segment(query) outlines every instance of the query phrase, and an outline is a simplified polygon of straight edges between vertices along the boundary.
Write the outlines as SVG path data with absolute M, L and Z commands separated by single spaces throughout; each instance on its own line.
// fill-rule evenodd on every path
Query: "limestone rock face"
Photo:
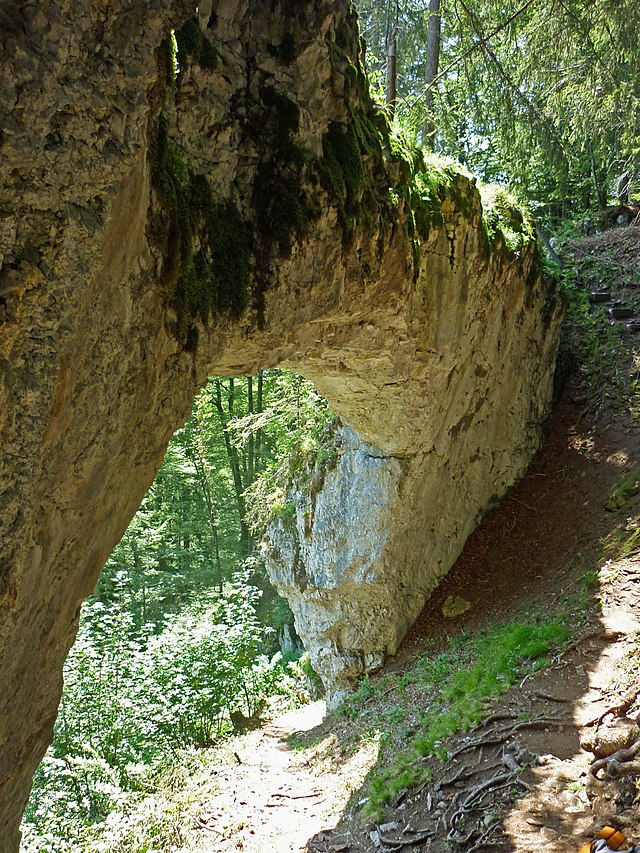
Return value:
M 338 704 L 358 676 L 374 670 L 395 650 L 433 590 L 451 566 L 480 519 L 522 475 L 539 445 L 541 424 L 549 404 L 558 316 L 545 320 L 542 313 L 544 286 L 530 282 L 516 295 L 511 278 L 473 252 L 471 226 L 458 217 L 454 234 L 462 239 L 462 269 L 442 268 L 435 251 L 416 287 L 410 283 L 405 304 L 383 320 L 384 305 L 376 307 L 379 325 L 367 324 L 365 342 L 342 340 L 337 351 L 324 354 L 324 371 L 315 359 L 304 371 L 358 429 L 359 436 L 346 431 L 338 444 L 336 465 L 328 470 L 317 495 L 295 486 L 287 497 L 296 507 L 295 519 L 280 519 L 270 526 L 265 554 L 270 577 L 293 609 L 297 630 L 327 688 L 329 703 Z M 538 302 L 538 310 L 530 310 L 532 297 Z M 334 356 L 341 366 L 332 370 Z
M 399 487 L 403 477 L 403 464 L 396 458 L 384 456 L 372 446 L 362 442 L 350 428 L 344 428 L 336 439 L 336 459 L 325 473 L 322 489 L 315 495 L 313 481 L 292 487 L 287 496 L 296 516 L 284 516 L 271 525 L 264 553 L 271 580 L 287 598 L 295 614 L 297 631 L 304 638 L 315 669 L 323 678 L 330 702 L 338 702 L 355 678 L 380 666 L 387 652 L 394 651 L 410 622 L 397 616 L 407 604 L 405 592 L 406 577 L 403 571 L 393 571 L 393 546 L 401 510 Z
M 480 221 L 481 204 L 472 181 L 451 177 L 433 198 L 423 199 L 411 184 L 410 165 L 390 146 L 388 130 L 370 102 L 359 62 L 359 38 L 347 0 L 213 0 L 210 14 L 183 0 L 132 0 L 102 4 L 86 0 L 4 0 L 0 11 L 0 680 L 0 850 L 14 853 L 33 772 L 49 742 L 60 696 L 62 664 L 75 634 L 79 608 L 157 471 L 169 438 L 188 415 L 194 395 L 210 375 L 241 375 L 280 365 L 309 377 L 372 451 L 349 439 L 339 465 L 371 498 L 329 480 L 313 524 L 328 537 L 329 501 L 337 500 L 358 531 L 367 527 L 367 547 L 350 543 L 338 568 L 346 586 L 338 588 L 310 544 L 304 594 L 280 572 L 294 601 L 310 600 L 298 619 L 300 632 L 338 688 L 393 648 L 485 509 L 521 474 L 536 448 L 549 402 L 559 311 L 552 288 L 541 279 L 532 243 L 512 255 L 500 241 L 490 247 Z M 340 663 L 333 671 L 328 655 L 337 651 Z

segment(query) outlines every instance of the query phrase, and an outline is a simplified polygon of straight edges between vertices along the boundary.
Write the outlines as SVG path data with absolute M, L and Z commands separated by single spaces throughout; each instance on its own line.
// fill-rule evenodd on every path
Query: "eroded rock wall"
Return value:
M 452 209 L 453 222 L 438 231 L 417 282 L 408 284 L 399 308 L 369 325 L 325 355 L 322 367 L 314 358 L 304 372 L 357 425 L 360 437 L 350 432 L 337 445 L 337 461 L 331 463 L 318 491 L 305 481 L 291 486 L 287 500 L 297 507 L 294 518 L 278 518 L 271 526 L 264 552 L 272 581 L 289 601 L 296 618 L 296 626 L 328 691 L 329 702 L 336 705 L 361 673 L 374 671 L 397 647 L 431 593 L 458 556 L 466 540 L 484 515 L 523 474 L 540 443 L 542 423 L 550 405 L 560 311 L 537 273 L 532 252 L 523 252 L 516 275 L 495 255 L 485 258 L 473 222 Z M 453 235 L 453 260 L 444 254 L 451 244 L 447 232 Z
M 548 399 L 557 317 L 553 294 L 539 277 L 532 246 L 513 256 L 499 245 L 491 249 L 480 223 L 480 203 L 473 184 L 461 177 L 427 200 L 409 191 L 411 165 L 391 147 L 384 122 L 369 102 L 359 61 L 359 40 L 347 0 L 214 0 L 210 15 L 183 0 L 128 0 L 124 2 L 7 0 L 0 9 L 0 752 L 0 849 L 12 853 L 18 848 L 18 828 L 33 772 L 52 736 L 65 656 L 74 636 L 79 608 L 154 476 L 169 437 L 187 416 L 195 393 L 210 374 L 246 374 L 271 365 L 289 366 L 312 379 L 351 425 L 403 474 L 397 485 L 407 516 L 403 534 L 394 534 L 393 560 L 407 560 L 427 528 L 434 543 L 456 531 L 453 543 L 433 550 L 436 567 L 417 583 L 422 597 L 445 569 L 487 502 L 519 474 L 533 451 Z M 345 627 L 338 648 L 369 652 Z M 442 494 L 449 483 L 456 497 L 443 505 L 458 521 L 443 521 Z M 380 654 L 393 646 L 397 639 L 374 644 Z

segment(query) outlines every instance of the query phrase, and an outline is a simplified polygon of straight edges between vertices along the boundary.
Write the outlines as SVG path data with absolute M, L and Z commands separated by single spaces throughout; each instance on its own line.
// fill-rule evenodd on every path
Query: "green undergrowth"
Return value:
M 612 490 L 605 504 L 605 508 L 610 511 L 614 511 L 622 508 L 629 504 L 630 501 L 640 493 L 640 466 L 624 474 L 616 485 Z
M 568 361 L 568 368 L 577 365 L 579 382 L 588 404 L 588 410 L 595 415 L 608 400 L 620 404 L 626 403 L 624 360 L 621 355 L 625 346 L 620 325 L 612 325 L 604 308 L 590 305 L 588 295 L 581 280 L 579 270 L 572 266 L 567 266 L 560 274 L 560 283 L 566 306 L 565 318 L 562 330 L 559 359 L 559 366 Z
M 612 303 L 633 301 L 634 290 L 629 290 L 636 280 L 637 272 L 630 266 L 609 255 L 612 250 L 604 246 L 592 246 L 590 252 L 582 251 L 579 246 L 584 239 L 571 223 L 565 223 L 555 232 L 564 266 L 556 269 L 566 303 L 566 310 L 560 346 L 559 366 L 567 375 L 572 369 L 576 371 L 577 391 L 585 407 L 585 415 L 595 418 L 604 408 L 626 409 L 634 420 L 640 419 L 640 382 L 635 371 L 630 371 L 629 366 L 632 356 L 629 339 L 625 337 L 624 324 L 612 322 L 608 312 L 609 304 L 590 304 L 589 297 L 592 292 L 609 291 Z
M 496 245 L 501 237 L 509 250 L 516 253 L 529 246 L 531 242 L 535 240 L 535 225 L 530 214 L 518 198 L 505 187 L 496 185 L 479 185 L 483 208 L 483 221 L 490 245 Z
M 489 713 L 490 703 L 521 681 L 524 676 L 548 665 L 550 652 L 568 639 L 568 630 L 561 621 L 554 619 L 543 621 L 524 617 L 474 635 L 464 634 L 449 644 L 446 650 L 434 656 L 428 653 L 419 658 L 410 670 L 401 675 L 388 675 L 378 680 L 364 678 L 357 691 L 341 706 L 340 713 L 350 719 L 357 719 L 360 731 L 379 732 L 381 752 L 380 766 L 369 776 L 363 817 L 381 819 L 383 807 L 395 798 L 400 791 L 430 780 L 430 771 L 421 760 L 428 756 L 448 757 L 444 741 L 451 735 L 472 729 Z
M 640 280 L 640 268 L 632 259 L 617 256 L 615 248 L 603 246 L 584 249 L 580 246 L 585 237 L 574 222 L 563 222 L 555 231 L 554 237 L 562 247 L 562 254 L 566 266 L 573 270 L 581 286 L 585 291 L 610 289 L 617 290 L 623 287 L 637 287 Z

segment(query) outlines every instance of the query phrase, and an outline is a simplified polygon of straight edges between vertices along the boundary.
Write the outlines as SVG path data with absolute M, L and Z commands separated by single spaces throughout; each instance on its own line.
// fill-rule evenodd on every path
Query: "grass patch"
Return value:
M 631 499 L 640 493 L 640 466 L 624 475 L 612 490 L 605 504 L 605 509 L 612 511 L 623 508 Z
M 350 718 L 358 717 L 358 724 L 368 727 L 374 725 L 382 729 L 381 744 L 387 747 L 382 767 L 374 772 L 369 779 L 364 817 L 381 819 L 383 807 L 402 790 L 429 781 L 431 771 L 420 762 L 423 757 L 436 755 L 445 760 L 448 755 L 444 743 L 448 737 L 476 726 L 488 712 L 488 705 L 521 680 L 523 676 L 548 664 L 550 651 L 568 639 L 568 629 L 559 621 L 538 622 L 523 618 L 494 628 L 476 637 L 464 635 L 452 643 L 446 651 L 435 656 L 424 654 L 410 671 L 399 677 L 386 677 L 377 682 L 365 677 L 357 690 L 342 706 L 342 714 Z M 403 698 L 407 689 L 414 691 L 412 704 L 415 711 L 416 695 L 422 708 L 417 727 L 402 726 L 409 713 Z M 396 691 L 398 702 L 390 709 L 389 693 Z M 383 700 L 381 711 L 371 707 L 378 699 Z

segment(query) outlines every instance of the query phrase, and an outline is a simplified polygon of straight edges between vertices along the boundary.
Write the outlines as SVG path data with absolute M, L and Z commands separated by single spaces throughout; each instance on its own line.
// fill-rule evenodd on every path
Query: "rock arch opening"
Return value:
M 53 745 L 38 769 L 22 832 L 28 850 L 40 849 L 43 834 L 73 843 L 86 836 L 87 824 L 109 822 L 115 836 L 126 835 L 130 813 L 143 806 L 140 793 L 155 785 L 155 774 L 169 756 L 212 745 L 224 735 L 255 725 L 264 702 L 275 692 L 295 699 L 307 691 L 304 659 L 286 607 L 264 575 L 251 540 L 264 526 L 264 517 L 281 511 L 283 467 L 293 451 L 299 464 L 312 464 L 320 449 L 318 438 L 331 424 L 334 416 L 309 382 L 285 371 L 260 371 L 256 377 L 212 377 L 196 397 L 190 418 L 173 436 L 156 477 L 124 535 L 108 559 L 92 594 L 83 606 L 76 641 L 65 664 L 65 684 Z M 289 644 L 288 659 L 275 654 L 279 646 L 274 629 L 279 626 Z
M 331 676 L 338 692 L 353 674 L 392 649 L 431 588 L 446 570 L 480 515 L 521 475 L 535 450 L 549 401 L 561 310 L 553 286 L 543 275 L 526 226 L 511 249 L 483 227 L 481 200 L 473 180 L 436 165 L 425 183 L 415 176 L 427 164 L 392 137 L 386 121 L 368 96 L 355 17 L 346 2 L 218 3 L 204 26 L 182 0 L 95 7 L 75 1 L 15 9 L 0 37 L 0 108 L 8 120 L 0 138 L 0 421 L 1 459 L 0 694 L 0 848 L 14 851 L 33 772 L 50 740 L 61 689 L 61 668 L 76 631 L 79 608 L 151 483 L 173 432 L 188 416 L 195 393 L 210 375 L 250 375 L 262 368 L 289 367 L 310 380 L 383 462 L 398 473 L 387 515 L 386 538 L 368 587 L 351 575 L 340 602 L 332 601 L 309 565 L 303 603 L 314 600 L 323 629 L 311 640 L 345 665 Z M 182 56 L 178 75 L 170 69 L 172 29 Z

